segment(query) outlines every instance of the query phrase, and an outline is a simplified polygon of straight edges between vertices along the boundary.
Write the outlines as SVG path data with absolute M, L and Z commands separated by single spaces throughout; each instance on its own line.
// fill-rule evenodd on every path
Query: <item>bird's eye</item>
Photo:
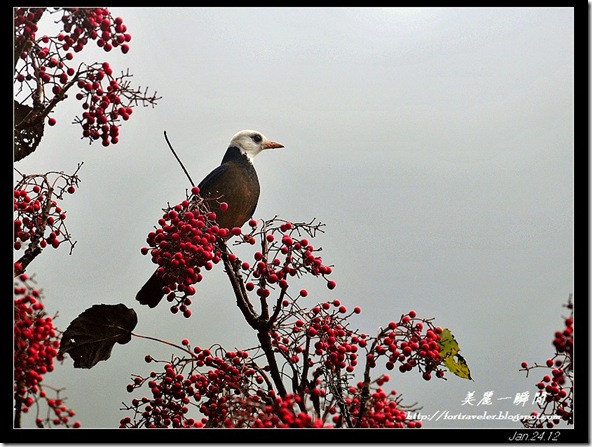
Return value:
M 253 134 L 251 138 L 257 143 L 260 143 L 262 140 L 262 136 L 259 134 Z

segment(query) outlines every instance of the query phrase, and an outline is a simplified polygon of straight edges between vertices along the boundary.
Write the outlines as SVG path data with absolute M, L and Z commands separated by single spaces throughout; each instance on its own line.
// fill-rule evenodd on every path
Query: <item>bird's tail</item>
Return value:
M 157 277 L 156 270 L 136 295 L 136 300 L 142 304 L 154 308 L 162 299 L 164 297 L 163 288 L 165 285 L 164 281 L 158 276 Z

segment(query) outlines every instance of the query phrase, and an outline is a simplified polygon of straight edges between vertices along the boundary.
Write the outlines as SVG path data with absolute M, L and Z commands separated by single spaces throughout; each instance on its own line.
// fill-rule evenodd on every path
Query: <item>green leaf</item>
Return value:
M 469 368 L 464 358 L 459 353 L 460 349 L 459 345 L 454 336 L 449 329 L 445 328 L 440 335 L 439 346 L 440 344 L 440 356 L 449 371 L 458 376 L 465 379 L 472 380 Z

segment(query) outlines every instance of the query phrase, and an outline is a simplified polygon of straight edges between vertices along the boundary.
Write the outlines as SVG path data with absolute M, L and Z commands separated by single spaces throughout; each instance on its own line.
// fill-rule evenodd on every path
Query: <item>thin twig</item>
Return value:
M 170 149 L 186 175 L 190 182 L 192 186 L 196 186 L 189 174 L 188 172 L 179 158 L 176 153 L 168 139 L 166 131 L 164 131 L 164 136 L 167 143 Z

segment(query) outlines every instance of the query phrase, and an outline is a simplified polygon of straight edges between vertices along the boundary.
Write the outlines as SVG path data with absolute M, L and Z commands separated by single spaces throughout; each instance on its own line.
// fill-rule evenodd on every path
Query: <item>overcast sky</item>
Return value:
M 261 195 L 255 217 L 307 221 L 315 218 L 326 224 L 326 232 L 316 240 L 324 261 L 333 265 L 337 288 L 329 293 L 322 280 L 309 282 L 308 305 L 336 297 L 349 307 L 362 306 L 362 313 L 350 322 L 369 335 L 411 309 L 452 330 L 470 367 L 474 382 L 448 374 L 448 380 L 424 381 L 418 373 L 391 372 L 389 386 L 397 389 L 407 403 L 419 402 L 423 414 L 531 413 L 537 407 L 529 401 L 524 407 L 513 404 L 514 395 L 527 391 L 534 395 L 539 370 L 526 379 L 519 363 L 543 362 L 553 354 L 553 332 L 562 328 L 565 304 L 574 287 L 574 131 L 574 11 L 570 8 L 111 8 L 113 15 L 122 17 L 133 37 L 127 56 L 90 49 L 79 54 L 90 62 L 108 60 L 116 72 L 130 68 L 134 84 L 157 91 L 162 98 L 156 108 L 138 108 L 121 129 L 119 144 L 106 148 L 81 141 L 79 128 L 69 123 L 80 111 L 74 99 L 56 108 L 57 126 L 47 129 L 37 152 L 16 165 L 24 173 L 62 170 L 70 174 L 82 160 L 80 190 L 63 201 L 68 227 L 77 243 L 71 256 L 66 247 L 46 251 L 29 266 L 45 294 L 48 313 L 60 312 L 55 324 L 63 330 L 79 314 L 96 303 L 121 304 L 134 308 L 140 320 L 134 332 L 178 342 L 185 337 L 203 348 L 218 342 L 230 349 L 256 346 L 257 340 L 240 314 L 220 264 L 200 283 L 190 319 L 172 315 L 164 303 L 152 310 L 136 303 L 134 296 L 155 267 L 140 251 L 166 205 L 182 200 L 189 183 L 165 144 L 164 130 L 196 183 L 220 162 L 231 136 L 241 129 L 257 129 L 286 148 L 262 153 L 255 161 L 261 185 Z M 128 345 L 115 345 L 111 359 L 88 370 L 74 369 L 71 358 L 45 378 L 47 383 L 67 387 L 68 404 L 85 427 L 114 428 L 127 413 L 118 410 L 133 397 L 124 390 L 132 374 L 147 374 L 152 368 L 143 361 L 145 354 L 169 358 L 171 349 L 135 338 Z M 426 428 L 520 428 L 511 419 L 486 422 L 443 420 L 424 423 Z M 470 391 L 479 398 L 493 390 L 493 406 L 468 408 L 460 404 Z

